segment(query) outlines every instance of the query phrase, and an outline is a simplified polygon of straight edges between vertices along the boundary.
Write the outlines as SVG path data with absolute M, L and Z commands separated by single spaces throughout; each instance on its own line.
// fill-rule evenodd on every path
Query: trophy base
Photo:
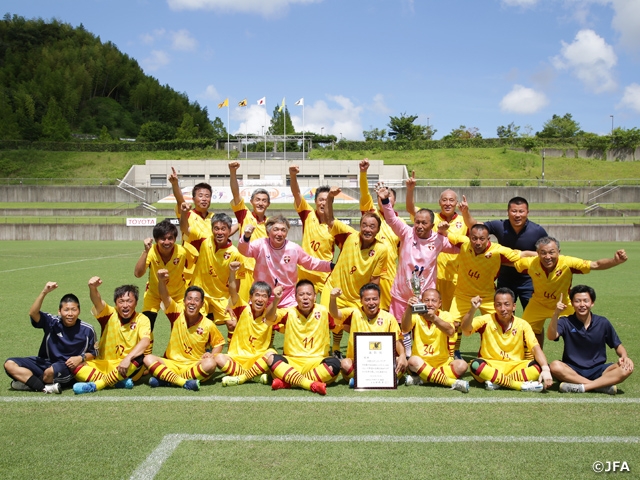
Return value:
M 423 303 L 419 303 L 412 305 L 412 313 L 423 313 L 427 312 L 427 308 L 425 304 Z

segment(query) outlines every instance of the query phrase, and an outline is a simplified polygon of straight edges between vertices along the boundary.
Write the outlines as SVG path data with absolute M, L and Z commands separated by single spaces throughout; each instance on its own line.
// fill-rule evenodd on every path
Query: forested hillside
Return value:
M 187 138 L 214 138 L 216 134 L 208 116 L 206 107 L 202 108 L 197 102 L 190 102 L 187 96 L 159 83 L 155 78 L 144 74 L 137 61 L 122 52 L 111 42 L 104 42 L 81 26 L 75 27 L 58 21 L 32 20 L 6 14 L 0 24 L 0 136 L 0 140 L 37 140 L 64 141 L 70 139 L 72 133 L 120 137 L 137 137 L 141 140 L 155 141 L 175 138 L 183 135 Z

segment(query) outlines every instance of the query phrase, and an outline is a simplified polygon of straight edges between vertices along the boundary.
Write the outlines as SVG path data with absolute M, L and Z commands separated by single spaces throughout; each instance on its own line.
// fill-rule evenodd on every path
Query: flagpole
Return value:
M 303 119 L 302 117 L 303 123 L 303 128 L 302 126 L 303 134 L 303 143 L 302 141 L 303 149 L 303 161 L 305 158 L 305 145 L 304 128 L 305 123 L 304 120 L 304 100 L 302 105 L 303 107 Z
M 285 105 L 283 110 L 284 110 L 283 118 L 284 136 L 284 149 L 283 147 L 284 155 L 284 160 L 286 163 L 286 105 Z M 283 98 L 283 104 L 285 103 Z
M 227 145 L 228 155 L 228 159 L 230 159 L 229 143 L 230 139 L 229 128 L 229 110 L 230 110 L 228 102 L 227 103 L 228 114 L 227 123 Z
M 246 122 L 245 125 L 245 159 L 249 158 L 248 157 L 248 130 L 247 123 L 249 122 Z
M 264 160 L 266 163 L 267 157 L 267 148 L 266 133 L 263 132 L 265 136 L 264 137 Z M 267 119 L 267 109 L 266 98 L 265 101 L 265 109 L 264 120 L 265 128 L 267 125 L 266 121 Z

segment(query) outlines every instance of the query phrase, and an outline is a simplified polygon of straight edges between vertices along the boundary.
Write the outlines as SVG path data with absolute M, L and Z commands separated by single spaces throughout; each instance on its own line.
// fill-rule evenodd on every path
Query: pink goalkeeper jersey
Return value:
M 273 288 L 276 284 L 282 286 L 283 294 L 278 307 L 283 308 L 297 305 L 295 297 L 295 286 L 298 280 L 298 264 L 309 270 L 325 272 L 331 272 L 330 261 L 320 260 L 309 255 L 298 245 L 287 240 L 281 248 L 276 249 L 271 246 L 268 238 L 261 238 L 246 243 L 242 234 L 237 248 L 241 254 L 255 259 L 256 263 L 253 275 L 254 281 L 264 281 Z
M 409 226 L 397 217 L 389 202 L 383 206 L 383 213 L 386 221 L 400 240 L 399 257 L 397 271 L 391 291 L 392 298 L 390 311 L 397 319 L 401 319 L 409 299 L 414 295 L 411 287 L 410 280 L 416 266 L 423 271 L 420 276 L 421 292 L 436 286 L 437 270 L 437 257 L 440 252 L 459 253 L 459 248 L 451 244 L 446 236 L 432 232 L 428 238 L 422 239 L 417 236 L 413 227 Z

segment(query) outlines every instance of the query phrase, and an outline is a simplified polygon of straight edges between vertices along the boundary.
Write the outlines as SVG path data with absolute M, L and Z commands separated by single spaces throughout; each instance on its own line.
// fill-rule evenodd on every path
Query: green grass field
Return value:
M 329 387 L 326 398 L 298 390 L 272 392 L 268 386 L 253 384 L 223 389 L 219 374 L 198 392 L 166 388 L 152 389 L 142 383 L 130 391 L 108 390 L 91 395 L 75 396 L 69 391 L 54 396 L 10 390 L 8 376 L 1 385 L 0 476 L 7 479 L 62 478 L 210 478 L 369 478 L 499 478 L 509 476 L 526 479 L 543 477 L 579 479 L 597 477 L 591 468 L 596 461 L 627 461 L 631 472 L 626 477 L 637 477 L 640 416 L 640 378 L 636 372 L 621 386 L 616 397 L 599 394 L 570 395 L 557 393 L 557 385 L 549 392 L 540 394 L 505 391 L 487 392 L 474 382 L 468 395 L 435 386 L 398 387 L 395 391 L 353 392 L 342 381 Z M 57 281 L 61 287 L 46 298 L 43 309 L 53 312 L 62 293 L 75 292 L 82 302 L 82 318 L 98 327 L 91 315 L 87 281 L 93 274 L 103 277 L 102 295 L 109 302 L 115 287 L 126 282 L 144 286 L 144 280 L 133 277 L 133 267 L 142 249 L 141 242 L 0 242 L 0 301 L 4 310 L 0 324 L 0 357 L 36 355 L 42 333 L 29 325 L 28 308 L 47 281 Z M 640 334 L 635 316 L 640 304 L 637 293 L 640 287 L 640 243 L 565 243 L 562 253 L 595 260 L 612 254 L 619 247 L 625 248 L 631 260 L 616 269 L 576 278 L 574 282 L 591 284 L 599 293 L 595 311 L 611 319 L 632 359 L 640 363 Z M 168 321 L 160 314 L 155 331 L 156 352 L 161 352 L 168 342 Z M 462 353 L 469 360 L 478 349 L 478 337 L 463 338 Z M 550 342 L 544 347 L 549 360 L 561 358 L 561 343 Z

